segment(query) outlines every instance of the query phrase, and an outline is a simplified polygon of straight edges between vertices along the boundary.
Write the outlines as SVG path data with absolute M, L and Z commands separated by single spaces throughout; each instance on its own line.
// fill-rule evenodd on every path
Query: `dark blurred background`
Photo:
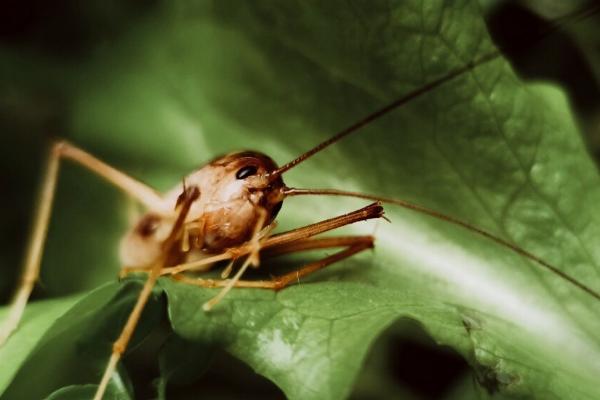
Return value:
M 0 2 L 0 129 L 2 136 L 0 155 L 0 204 L 3 210 L 0 234 L 0 300 L 7 301 L 15 279 L 14 265 L 19 265 L 33 206 L 35 189 L 48 139 L 68 130 L 68 117 L 71 93 L 85 78 L 85 71 L 79 67 L 88 63 L 97 50 L 117 39 L 160 4 L 160 0 L 53 1 L 33 0 L 26 1 L 10 0 Z M 552 81 L 563 87 L 567 92 L 585 141 L 595 159 L 600 159 L 600 5 L 591 1 L 566 1 L 553 0 L 519 1 L 481 0 L 490 31 L 498 46 L 523 78 L 530 81 Z M 383 334 L 372 349 L 365 368 L 356 383 L 353 399 L 462 399 L 487 397 L 495 388 L 486 387 L 485 376 L 473 376 L 464 360 L 451 350 L 437 346 L 418 325 L 410 321 L 400 321 Z M 212 366 L 202 379 L 166 388 L 169 399 L 192 399 L 200 392 L 211 398 L 280 398 L 284 395 L 272 384 L 226 354 L 215 354 Z M 158 374 L 157 361 L 147 358 L 161 342 L 160 332 L 127 360 L 134 382 L 151 382 Z M 84 281 L 85 271 L 73 271 L 64 285 L 50 284 L 60 280 L 62 276 L 44 277 L 34 295 L 39 298 L 69 293 L 94 285 L 94 279 L 103 280 L 111 271 Z M 60 197 L 75 193 L 93 198 L 95 192 L 81 194 L 79 186 L 63 187 Z M 137 398 L 150 398 L 154 392 L 150 385 L 139 384 Z M 80 210 L 65 217 L 70 218 L 91 212 L 80 204 L 72 204 Z M 105 204 L 106 208 L 93 211 L 110 215 L 111 204 Z M 484 389 L 478 389 L 474 381 L 481 382 Z M 86 246 L 78 242 L 72 246 Z M 410 363 L 399 362 L 410 358 Z

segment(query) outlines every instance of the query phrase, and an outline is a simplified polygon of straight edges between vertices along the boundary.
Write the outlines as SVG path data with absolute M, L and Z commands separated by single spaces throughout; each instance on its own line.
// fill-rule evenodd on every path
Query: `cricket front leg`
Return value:
M 169 235 L 162 244 L 162 254 L 159 260 L 156 261 L 148 273 L 147 279 L 129 316 L 125 325 L 116 341 L 113 343 L 111 355 L 100 382 L 93 400 L 101 400 L 105 392 L 109 382 L 123 353 L 124 353 L 135 330 L 144 309 L 152 293 L 154 287 L 161 271 L 164 267 L 169 255 L 173 249 L 181 235 L 187 215 L 193 202 L 198 199 L 200 192 L 197 187 L 184 188 L 183 199 L 178 209 L 178 215 Z
M 64 158 L 70 159 L 85 167 L 119 188 L 132 197 L 151 209 L 162 209 L 163 202 L 160 196 L 151 188 L 108 165 L 82 150 L 65 142 L 58 142 L 52 146 L 46 166 L 46 174 L 43 180 L 38 198 L 38 205 L 29 239 L 26 255 L 18 287 L 9 306 L 9 311 L 7 316 L 0 327 L 0 347 L 4 344 L 12 332 L 17 328 L 22 316 L 29 297 L 39 276 L 41 259 L 48 228 L 59 172 L 60 161 Z

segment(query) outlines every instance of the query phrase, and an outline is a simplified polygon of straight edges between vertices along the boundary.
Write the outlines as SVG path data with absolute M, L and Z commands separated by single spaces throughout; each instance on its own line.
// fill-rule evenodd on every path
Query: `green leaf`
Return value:
M 196 380 L 206 372 L 210 367 L 210 362 L 214 356 L 215 348 L 204 344 L 193 341 L 187 341 L 175 335 L 171 335 L 166 342 L 161 350 L 159 357 L 160 377 L 158 384 L 158 388 L 161 398 L 166 398 L 166 388 L 167 384 L 173 384 L 182 385 L 189 384 Z
M 66 90 L 70 108 L 70 139 L 163 189 L 179 181 L 182 174 L 220 153 L 242 148 L 256 148 L 284 163 L 376 109 L 495 50 L 476 1 L 329 2 L 191 2 L 183 0 L 164 4 L 84 62 Z M 343 261 L 278 293 L 262 290 L 234 290 L 212 313 L 202 313 L 201 304 L 216 293 L 164 279 L 159 282 L 168 295 L 171 324 L 179 336 L 206 345 L 220 345 L 277 384 L 289 398 L 345 398 L 366 354 L 377 335 L 400 316 L 418 320 L 436 341 L 453 347 L 468 360 L 484 390 L 509 396 L 554 399 L 594 399 L 600 396 L 596 382 L 600 369 L 600 303 L 557 276 L 468 231 L 390 206 L 385 209 L 391 224 L 357 224 L 343 233 L 377 234 L 376 250 Z M 335 187 L 406 199 L 474 223 L 535 253 L 592 288 L 600 288 L 599 218 L 600 180 L 580 138 L 563 94 L 554 86 L 524 84 L 501 57 L 477 66 L 392 112 L 285 174 L 286 184 L 299 187 Z M 300 198 L 287 200 L 281 214 L 281 229 L 307 224 L 357 208 L 364 203 L 350 199 Z M 280 273 L 281 262 L 264 260 L 266 274 Z M 312 256 L 293 258 L 300 265 Z
M 69 309 L 83 296 L 76 295 L 58 299 L 32 302 L 27 308 L 18 330 L 0 350 L 0 360 L 3 360 L 4 366 L 0 372 L 0 396 L 9 384 L 16 373 L 39 343 L 41 339 L 58 317 L 65 313 Z M 8 312 L 8 307 L 2 307 L 0 310 L 0 321 L 4 320 Z
M 114 283 L 105 285 L 93 291 L 79 301 L 68 310 L 62 315 L 55 313 L 50 329 L 38 333 L 44 335 L 33 349 L 20 349 L 19 357 L 27 356 L 24 361 L 15 366 L 3 391 L 3 399 L 22 398 L 43 398 L 63 387 L 75 384 L 98 383 L 110 356 L 113 341 L 117 338 L 132 308 L 141 287 L 140 282 L 129 281 L 122 285 Z M 160 318 L 163 310 L 162 305 L 154 295 L 144 311 L 141 322 L 130 343 L 129 350 L 133 349 L 156 325 Z M 115 387 L 118 392 L 126 391 L 129 385 L 126 373 L 119 371 L 112 380 L 111 386 Z M 24 332 L 19 331 L 8 342 L 24 340 L 20 337 Z M 30 384 L 32 375 L 36 377 L 35 385 Z M 79 393 L 79 388 L 74 393 Z
M 162 349 L 159 357 L 161 374 L 166 381 L 183 384 L 192 382 L 199 377 L 208 366 L 214 352 L 214 348 L 201 346 L 196 343 L 186 341 L 177 336 L 173 335 L 167 341 Z
M 88 400 L 93 398 L 96 392 L 97 385 L 82 385 L 80 386 L 71 386 L 60 389 L 50 395 L 46 400 Z M 113 386 L 109 386 L 106 391 L 104 397 L 105 400 L 130 400 L 132 399 L 126 391 L 121 391 Z
M 578 125 L 597 164 L 600 160 L 600 18 L 598 3 L 582 0 L 569 1 L 547 0 L 510 1 L 504 0 L 479 0 L 484 6 L 485 13 L 493 35 L 505 50 L 518 74 L 529 80 L 547 80 L 560 84 L 569 95 Z M 517 18 L 519 30 L 512 24 Z

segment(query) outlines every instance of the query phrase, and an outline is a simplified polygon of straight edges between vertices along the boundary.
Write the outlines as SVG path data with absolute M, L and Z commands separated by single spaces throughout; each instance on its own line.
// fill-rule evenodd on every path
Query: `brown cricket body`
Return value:
M 162 251 L 161 245 L 169 234 L 177 215 L 176 209 L 185 187 L 197 187 L 201 195 L 192 205 L 186 219 L 180 246 L 175 246 L 176 251 L 168 257 L 173 262 L 182 262 L 198 259 L 210 254 L 221 253 L 225 249 L 239 245 L 249 240 L 255 227 L 260 221 L 260 213 L 267 212 L 262 228 L 274 220 L 282 205 L 285 187 L 281 174 L 269 180 L 269 175 L 278 168 L 276 163 L 269 157 L 261 153 L 252 151 L 245 151 L 225 155 L 214 159 L 189 175 L 182 182 L 164 195 L 165 212 L 159 213 L 152 211 L 143 215 L 122 239 L 120 249 L 120 257 L 122 265 L 127 268 L 143 268 L 151 266 L 160 256 Z

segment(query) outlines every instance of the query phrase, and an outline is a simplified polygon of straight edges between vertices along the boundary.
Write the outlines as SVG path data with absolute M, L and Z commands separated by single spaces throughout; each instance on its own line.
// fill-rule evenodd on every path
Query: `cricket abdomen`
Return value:
M 120 243 L 119 254 L 121 265 L 126 268 L 143 268 L 152 266 L 160 257 L 162 253 L 162 243 L 168 236 L 174 221 L 157 214 L 151 212 L 142 216 L 123 238 Z

